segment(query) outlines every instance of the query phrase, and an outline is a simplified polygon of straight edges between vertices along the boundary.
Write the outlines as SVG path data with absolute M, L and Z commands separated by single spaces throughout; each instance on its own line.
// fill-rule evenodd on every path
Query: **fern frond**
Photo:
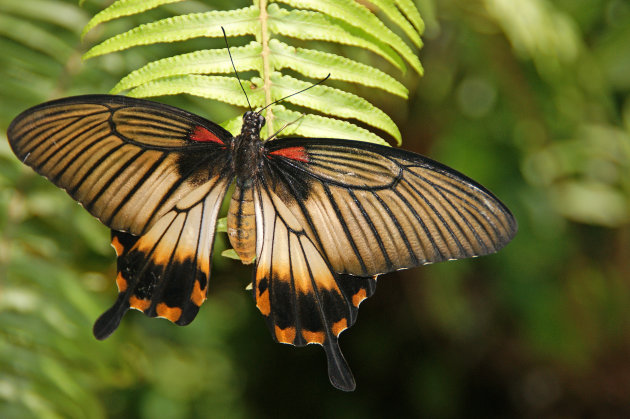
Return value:
M 355 119 L 380 129 L 390 134 L 400 143 L 401 139 L 400 133 L 394 122 L 382 111 L 361 97 L 327 86 L 317 85 L 300 94 L 287 98 L 286 102 L 316 110 L 324 114 L 335 115 L 339 117 Z M 272 100 L 277 100 L 290 94 L 308 88 L 310 84 L 279 73 L 273 73 L 270 78 L 273 85 Z
M 21 17 L 26 19 L 30 22 L 37 21 L 47 22 L 59 27 L 75 32 L 83 25 L 88 18 L 87 14 L 73 5 L 61 2 L 53 2 L 45 0 L 32 0 L 26 1 L 2 0 L 0 3 L 0 15 L 12 15 L 17 18 Z M 11 28 L 16 35 L 30 34 L 30 32 L 21 32 L 15 28 Z
M 0 0 L 0 77 L 0 95 L 5 99 L 0 102 L 0 113 L 9 116 L 14 116 L 18 109 L 27 107 L 50 98 L 51 91 L 61 94 L 65 89 L 69 72 L 76 71 L 80 45 L 77 42 L 77 35 L 81 28 L 89 19 L 87 13 L 68 3 L 38 0 L 22 1 Z M 0 121 L 3 126 L 7 126 L 9 121 Z
M 201 37 L 223 37 L 221 26 L 233 36 L 246 35 L 254 35 L 258 26 L 258 10 L 252 5 L 251 7 L 230 11 L 214 11 L 203 13 L 197 13 L 177 16 L 141 25 L 131 30 L 108 39 L 92 48 L 84 54 L 85 59 L 109 53 L 120 51 L 136 46 L 181 41 Z
M 281 132 L 282 136 L 294 135 L 303 137 L 322 138 L 340 138 L 352 140 L 368 142 L 384 145 L 390 145 L 376 134 L 349 122 L 337 119 L 311 114 L 305 114 L 286 109 L 283 105 L 276 105 L 274 108 L 274 114 L 279 128 L 283 128 Z M 222 127 L 235 135 L 239 133 L 242 125 L 242 116 L 236 116 L 221 124 Z
M 19 19 L 9 15 L 0 15 L 0 35 L 18 42 L 32 49 L 46 54 L 52 57 L 69 57 L 74 51 L 71 47 L 59 39 L 50 36 L 50 33 L 31 23 L 25 20 Z M 24 33 L 29 33 L 28 37 L 23 36 Z
M 408 89 L 401 83 L 381 70 L 338 55 L 310 49 L 292 47 L 280 41 L 273 39 L 269 42 L 270 60 L 276 70 L 287 68 L 294 70 L 305 76 L 316 79 L 321 79 L 331 73 L 331 79 L 360 84 L 381 89 L 404 98 L 408 98 Z
M 222 26 L 229 37 L 248 35 L 256 39 L 245 46 L 230 48 L 238 71 L 258 73 L 244 79 L 244 87 L 253 106 L 262 107 L 311 85 L 313 79 L 320 79 L 331 73 L 330 79 L 379 89 L 404 98 L 408 96 L 408 90 L 387 71 L 334 53 L 290 45 L 290 40 L 319 41 L 362 49 L 381 57 L 393 67 L 403 72 L 409 64 L 418 74 L 422 74 L 422 65 L 406 41 L 418 47 L 422 45 L 421 37 L 422 21 L 411 0 L 373 0 L 369 5 L 388 19 L 389 26 L 364 4 L 353 0 L 277 0 L 270 5 L 267 0 L 255 0 L 252 6 L 234 10 L 183 14 L 143 24 L 105 40 L 92 48 L 84 55 L 85 59 L 145 45 L 194 39 L 223 37 Z M 183 93 L 217 100 L 242 107 L 248 105 L 236 79 L 218 75 L 231 73 L 232 69 L 226 49 L 192 51 L 150 62 L 121 79 L 110 92 L 128 91 L 131 96 L 146 97 Z M 361 122 L 386 133 L 397 142 L 401 143 L 401 134 L 389 116 L 365 99 L 336 87 L 317 86 L 298 95 L 287 98 L 286 102 L 327 115 Z M 318 137 L 345 138 L 384 143 L 380 137 L 347 121 L 336 120 L 317 115 L 304 114 L 300 121 L 287 127 L 282 133 Z M 93 18 L 84 29 L 84 34 L 97 25 L 125 16 L 140 15 L 146 11 L 178 0 L 119 0 Z M 275 104 L 266 110 L 268 137 L 284 125 L 298 118 L 300 114 Z M 230 130 L 240 127 L 240 117 L 223 124 Z M 404 40 L 393 29 L 397 29 L 408 39 Z M 303 76 L 309 80 L 301 80 L 295 77 Z M 293 71 L 289 77 L 287 70 Z
M 150 63 L 124 77 L 109 93 L 113 94 L 139 86 L 157 79 L 178 75 L 197 74 L 210 74 L 217 73 L 221 74 L 232 73 L 233 69 L 227 49 L 215 49 L 213 50 L 202 50 L 158 60 Z M 262 46 L 256 42 L 251 42 L 248 46 L 230 48 L 230 52 L 234 61 L 234 65 L 240 71 L 256 70 L 262 72 L 260 57 Z
M 221 256 L 239 261 L 241 260 L 239 255 L 238 255 L 234 249 L 227 249 L 222 252 L 221 251 Z
M 269 20 L 268 24 L 271 32 L 302 40 L 318 40 L 338 43 L 362 48 L 378 54 L 403 72 L 407 68 L 400 56 L 388 45 L 372 35 L 345 23 L 326 16 L 320 13 L 302 10 L 293 10 L 289 11 L 281 8 L 272 3 L 268 8 Z
M 277 106 L 274 111 L 280 127 L 293 122 L 302 117 L 296 124 L 290 125 L 283 131 L 283 135 L 296 135 L 305 137 L 322 138 L 341 138 L 374 143 L 384 145 L 390 145 L 378 136 L 367 130 L 345 121 L 316 115 L 304 115 L 298 112 L 289 110 L 281 106 Z
M 398 53 L 421 75 L 423 71 L 419 59 L 402 39 L 391 30 L 388 27 L 363 5 L 353 0 L 276 0 L 274 1 L 284 3 L 296 8 L 308 9 L 316 11 L 342 21 L 358 30 L 365 32 L 378 39 L 384 40 Z
M 388 18 L 402 29 L 405 34 L 413 43 L 417 48 L 421 48 L 423 45 L 420 35 L 422 31 L 417 30 L 393 3 L 389 0 L 370 0 L 370 2 L 380 9 Z
M 81 34 L 81 38 L 84 38 L 89 31 L 98 25 L 124 16 L 128 16 L 136 14 L 156 8 L 162 5 L 184 1 L 185 0 L 121 0 L 114 3 L 94 16 L 83 29 Z
M 192 75 L 184 75 L 164 78 L 143 84 L 133 89 L 129 92 L 129 96 L 136 97 L 149 97 L 180 94 L 184 93 L 206 98 L 217 100 L 237 106 L 247 107 L 248 103 L 242 92 L 237 79 L 233 77 Z M 264 102 L 264 95 L 262 89 L 258 88 L 252 88 L 250 83 L 244 83 L 243 86 L 252 106 L 263 106 Z
M 396 6 L 403 12 L 405 16 L 414 26 L 419 34 L 423 34 L 425 27 L 424 22 L 421 17 L 419 12 L 412 0 L 395 0 Z

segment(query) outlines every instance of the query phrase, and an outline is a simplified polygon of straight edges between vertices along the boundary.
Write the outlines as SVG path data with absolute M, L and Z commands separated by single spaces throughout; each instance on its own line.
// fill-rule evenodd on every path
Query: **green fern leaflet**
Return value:
M 110 37 L 93 47 L 84 55 L 85 59 L 118 52 L 139 46 L 184 41 L 199 38 L 222 38 L 222 26 L 230 38 L 251 37 L 249 44 L 230 48 L 235 66 L 240 73 L 254 74 L 242 80 L 251 104 L 259 108 L 297 91 L 329 75 L 334 86 L 319 86 L 285 100 L 284 105 L 273 105 L 266 110 L 266 137 L 270 136 L 297 116 L 304 115 L 299 122 L 290 126 L 283 134 L 353 139 L 388 144 L 382 137 L 350 121 L 360 122 L 400 144 L 402 137 L 397 127 L 388 115 L 365 99 L 352 92 L 352 84 L 379 89 L 406 99 L 409 91 L 391 73 L 404 73 L 409 65 L 419 76 L 424 71 L 414 51 L 422 45 L 420 36 L 424 27 L 417 9 L 410 0 L 375 0 L 370 3 L 351 0 L 258 0 L 248 7 L 226 11 L 215 10 L 195 13 L 185 13 L 145 23 Z M 248 105 L 235 78 L 227 48 L 197 50 L 152 61 L 122 78 L 110 93 L 127 92 L 130 96 L 145 97 L 184 93 L 240 106 Z M 153 9 L 183 0 L 118 0 L 92 18 L 83 31 L 84 36 L 98 25 L 128 16 L 143 15 Z M 351 51 L 361 59 L 350 58 L 328 51 L 305 47 L 305 41 L 316 41 L 334 51 Z M 239 125 L 236 119 L 223 124 L 229 129 L 237 130 Z M 297 45 L 288 45 L 291 39 Z M 295 107 L 299 112 L 285 107 Z

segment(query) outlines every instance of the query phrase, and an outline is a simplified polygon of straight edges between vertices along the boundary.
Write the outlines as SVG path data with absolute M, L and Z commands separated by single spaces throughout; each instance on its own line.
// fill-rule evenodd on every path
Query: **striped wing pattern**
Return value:
M 112 230 L 112 244 L 118 256 L 118 299 L 96 322 L 93 333 L 101 340 L 112 334 L 130 307 L 184 326 L 193 320 L 206 297 L 217 217 L 225 194 L 234 177 L 238 158 L 252 165 L 251 174 L 240 166 L 229 228 L 247 262 L 254 258 L 253 220 L 255 219 L 255 267 L 252 294 L 276 341 L 293 345 L 320 344 L 326 351 L 330 381 L 338 388 L 349 391 L 355 388 L 354 378 L 338 346 L 338 335 L 355 323 L 360 302 L 374 293 L 378 274 L 434 262 L 478 256 L 496 252 L 513 238 L 518 227 L 511 213 L 492 193 L 464 175 L 418 154 L 361 142 L 330 139 L 284 139 L 270 141 L 259 147 L 258 132 L 265 119 L 253 112 L 246 113 L 262 124 L 249 126 L 236 139 L 218 125 L 182 110 L 150 101 L 109 95 L 97 95 L 68 98 L 42 104 L 19 115 L 7 130 L 10 144 L 19 159 L 66 191 Z M 250 154 L 237 152 L 244 141 Z
M 179 109 L 153 102 L 111 95 L 96 95 L 63 99 L 43 104 L 27 111 L 15 119 L 8 130 L 8 138 L 15 153 L 22 161 L 66 191 L 92 214 L 110 228 L 139 235 L 149 230 L 152 225 L 174 207 L 178 200 L 218 173 L 217 168 L 226 166 L 224 153 L 216 153 L 226 146 L 212 142 L 196 143 L 190 139 L 196 127 L 203 126 L 227 142 L 232 136 L 220 127 L 204 119 Z
M 340 389 L 351 390 L 355 387 L 352 375 L 338 347 L 337 339 L 340 333 L 354 323 L 359 303 L 373 293 L 378 274 L 444 260 L 472 257 L 495 252 L 509 242 L 516 232 L 516 222 L 507 208 L 487 190 L 462 174 L 415 153 L 359 142 L 328 139 L 281 139 L 266 143 L 264 170 L 258 181 L 261 186 L 257 195 L 258 261 L 253 290 L 258 307 L 267 320 L 276 341 L 298 345 L 320 343 L 327 352 L 330 382 Z
M 163 317 L 183 326 L 193 320 L 206 296 L 217 216 L 226 190 L 233 178 L 228 150 L 233 136 L 216 124 L 182 110 L 154 102 L 118 96 L 94 95 L 68 98 L 46 103 L 27 110 L 14 120 L 8 130 L 8 137 L 15 154 L 25 163 L 63 189 L 112 230 L 112 244 L 118 255 L 118 274 L 116 280 L 120 292 L 115 304 L 98 319 L 94 327 L 94 335 L 102 340 L 114 331 L 129 308 L 135 308 L 152 317 Z
M 302 346 L 311 343 L 323 345 L 327 356 L 329 377 L 333 385 L 349 392 L 355 388 L 354 378 L 339 348 L 338 335 L 355 322 L 359 303 L 374 293 L 377 278 L 335 274 L 302 226 L 285 204 L 266 184 L 265 179 L 261 177 L 254 192 L 254 200 L 257 230 L 257 263 L 253 283 L 253 294 L 258 308 L 266 319 L 273 337 L 278 342 Z
M 362 276 L 373 275 L 435 262 L 479 256 L 495 252 L 507 244 L 516 233 L 517 224 L 509 210 L 495 197 L 479 184 L 452 169 L 417 154 L 393 148 L 358 142 L 321 139 L 284 139 L 268 142 L 267 167 L 275 183 L 273 187 L 335 272 Z M 303 157 L 297 160 L 281 150 L 303 148 Z
M 150 317 L 162 317 L 180 325 L 186 325 L 194 319 L 201 305 L 205 301 L 210 273 L 211 259 L 218 213 L 229 182 L 221 176 L 217 176 L 178 202 L 174 208 L 157 221 L 147 233 L 139 237 L 129 234 L 112 230 L 112 244 L 118 256 L 117 266 L 118 274 L 116 280 L 119 291 L 118 297 L 114 305 L 97 320 L 94 326 L 94 335 L 99 339 L 105 339 L 117 328 L 124 314 L 131 308 L 140 310 Z

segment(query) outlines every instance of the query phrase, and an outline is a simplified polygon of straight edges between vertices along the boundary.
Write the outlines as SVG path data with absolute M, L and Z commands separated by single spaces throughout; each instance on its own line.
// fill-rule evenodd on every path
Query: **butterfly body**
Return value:
M 250 184 L 260 169 L 261 164 L 261 160 L 264 154 L 264 145 L 260 138 L 260 131 L 266 122 L 263 116 L 251 111 L 247 111 L 243 117 L 243 123 L 241 133 L 234 138 L 232 149 L 233 167 L 237 184 L 240 186 Z
M 250 264 L 254 261 L 256 253 L 256 232 L 253 190 L 253 183 L 250 179 L 245 185 L 236 184 L 230 203 L 227 219 L 227 231 L 230 243 L 244 264 Z
M 115 330 L 130 307 L 184 326 L 193 320 L 206 297 L 216 225 L 222 201 L 231 183 L 235 184 L 227 216 L 228 239 L 244 263 L 255 263 L 251 292 L 276 341 L 299 346 L 316 343 L 325 347 L 330 381 L 341 390 L 354 390 L 354 380 L 339 348 L 338 336 L 356 321 L 359 304 L 374 293 L 378 274 L 440 261 L 490 254 L 505 246 L 517 232 L 516 222 L 507 208 L 485 188 L 460 173 L 418 154 L 368 143 L 331 139 L 285 138 L 262 142 L 259 133 L 266 120 L 257 112 L 246 112 L 241 133 L 235 137 L 210 121 L 180 109 L 149 101 L 109 95 L 71 97 L 42 104 L 20 114 L 7 130 L 11 147 L 20 160 L 65 190 L 112 230 L 112 245 L 116 251 L 118 299 L 98 320 L 93 328 L 96 337 L 103 340 Z

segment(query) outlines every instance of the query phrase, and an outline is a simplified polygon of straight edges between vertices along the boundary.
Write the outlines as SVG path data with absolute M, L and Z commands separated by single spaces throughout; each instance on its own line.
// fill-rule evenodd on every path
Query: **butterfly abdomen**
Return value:
M 227 220 L 228 237 L 232 246 L 244 264 L 251 264 L 255 258 L 256 250 L 256 230 L 254 206 L 253 195 L 253 190 L 251 182 L 242 186 L 237 183 L 230 203 Z

